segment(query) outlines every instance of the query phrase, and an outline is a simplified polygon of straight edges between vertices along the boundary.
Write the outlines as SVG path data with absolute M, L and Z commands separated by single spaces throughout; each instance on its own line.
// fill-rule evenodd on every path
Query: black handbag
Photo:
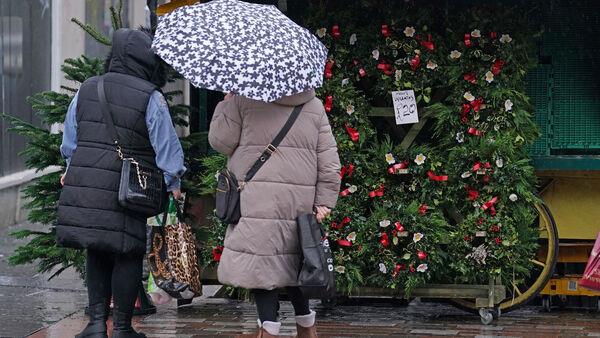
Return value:
M 216 197 L 216 215 L 224 224 L 237 224 L 241 218 L 240 201 L 240 195 L 245 185 L 250 181 L 269 158 L 276 152 L 279 145 L 285 137 L 295 122 L 304 105 L 299 105 L 294 108 L 290 116 L 281 130 L 263 152 L 247 173 L 243 181 L 239 182 L 234 174 L 227 169 L 222 170 L 218 175 Z
M 157 215 L 165 210 L 168 197 L 164 180 L 163 172 L 155 166 L 141 163 L 137 161 L 132 157 L 126 157 L 123 153 L 118 134 L 113 122 L 105 92 L 104 83 L 104 77 L 100 76 L 97 85 L 100 107 L 103 114 L 107 130 L 113 141 L 118 155 L 122 162 L 118 199 L 119 205 L 128 210 L 143 214 L 149 217 Z
M 298 285 L 306 296 L 310 298 L 329 299 L 334 298 L 336 294 L 334 264 L 333 254 L 330 248 L 328 239 L 325 236 L 325 232 L 321 224 L 317 222 L 315 215 L 313 213 L 300 215 L 297 219 L 298 235 L 300 248 L 302 253 L 301 266 L 298 276 Z

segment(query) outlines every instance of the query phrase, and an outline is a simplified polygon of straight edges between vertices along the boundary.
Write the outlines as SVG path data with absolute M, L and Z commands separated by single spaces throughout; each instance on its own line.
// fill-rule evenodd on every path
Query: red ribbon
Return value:
M 480 97 L 470 102 L 471 108 L 472 106 L 473 111 L 478 112 L 480 112 L 479 111 L 481 107 L 484 102 L 483 98 Z
M 446 175 L 434 175 L 436 174 L 432 171 L 428 171 L 427 175 L 431 181 L 448 181 L 448 176 Z
M 338 25 L 334 25 L 332 28 L 332 33 L 331 33 L 333 38 L 336 39 L 340 37 L 341 35 L 340 30 Z
M 471 201 L 475 201 L 478 197 L 479 196 L 479 192 L 470 187 L 471 186 L 466 185 L 465 187 L 467 191 L 468 195 L 468 199 Z
M 350 223 L 351 221 L 351 220 L 348 216 L 344 217 L 340 223 L 332 222 L 330 227 L 334 229 L 338 230 L 342 228 L 346 225 Z
M 354 165 L 353 164 L 349 164 L 341 168 L 340 175 L 340 176 L 342 179 L 347 175 L 348 178 L 352 177 L 354 169 Z
M 386 38 L 391 36 L 391 32 L 387 24 L 383 24 L 381 27 L 381 32 L 384 37 L 386 37 Z
M 349 241 L 345 239 L 340 239 L 338 240 L 337 241 L 338 245 L 342 247 L 351 247 L 352 245 L 353 244 Z
M 333 105 L 333 96 L 330 95 L 326 97 L 326 101 L 324 106 L 325 110 L 327 113 L 331 112 Z
M 384 185 L 382 184 L 379 188 L 368 193 L 370 198 L 381 197 L 384 195 Z
M 385 248 L 389 247 L 389 238 L 387 233 L 382 233 L 381 236 L 380 242 Z
M 431 51 L 433 51 L 435 48 L 435 46 L 432 40 L 432 38 L 431 34 L 428 34 L 428 40 L 426 41 L 421 41 L 420 44 L 427 49 Z
M 389 168 L 388 169 L 388 173 L 391 174 L 395 174 L 401 169 L 405 169 L 408 167 L 408 163 L 407 161 L 403 161 L 405 162 L 395 164 Z
M 325 75 L 326 79 L 329 79 L 333 77 L 333 67 L 335 63 L 333 60 L 331 60 L 327 62 L 325 66 Z
M 363 77 L 367 75 L 365 70 L 362 68 L 361 69 L 360 67 L 359 72 L 360 77 Z
M 497 37 L 497 32 L 493 32 L 493 31 L 489 33 L 490 39 L 495 40 Z
M 410 59 L 410 65 L 412 70 L 415 71 L 420 65 L 420 55 L 418 54 L 417 53 L 411 61 Z
M 351 194 L 350 190 L 348 189 L 350 188 L 347 188 L 345 189 L 339 193 L 340 196 L 345 197 Z
M 383 72 L 387 75 L 390 76 L 394 73 L 392 65 L 384 61 L 379 61 L 381 62 L 377 65 L 377 69 L 381 70 Z
M 481 208 L 485 211 L 487 211 L 489 210 L 495 214 L 495 210 L 494 206 L 498 201 L 498 197 L 493 197 L 492 199 L 487 202 L 483 204 Z
M 471 108 L 470 104 L 464 103 L 461 110 L 461 120 L 463 123 L 467 123 L 468 121 L 468 113 L 470 112 Z
M 467 48 L 473 47 L 472 46 L 471 35 L 470 33 L 466 33 L 464 36 L 464 43 Z
M 473 84 L 475 84 L 477 83 L 476 74 L 473 72 L 469 73 L 465 73 L 463 76 L 464 80 Z
M 491 70 L 494 75 L 499 75 L 502 69 L 506 62 L 504 60 L 498 59 L 493 63 L 492 70 Z
M 429 208 L 427 204 L 422 204 L 419 208 L 418 212 L 422 215 L 425 215 L 427 212 Z
M 213 260 L 216 262 L 219 262 L 221 258 L 222 254 L 222 252 L 224 248 L 223 246 L 216 246 L 212 251 Z
M 469 127 L 468 129 L 468 133 L 474 136 L 482 136 L 483 134 L 483 132 L 473 127 Z
M 350 137 L 353 142 L 358 142 L 360 137 L 360 135 L 357 129 L 350 127 L 348 123 L 347 125 L 346 123 L 345 128 Z
M 472 171 L 476 172 L 482 168 L 482 166 L 481 162 L 476 162 L 473 166 Z
M 403 225 L 398 221 L 396 222 L 395 223 L 395 227 L 398 232 L 402 232 L 406 230 L 405 229 Z

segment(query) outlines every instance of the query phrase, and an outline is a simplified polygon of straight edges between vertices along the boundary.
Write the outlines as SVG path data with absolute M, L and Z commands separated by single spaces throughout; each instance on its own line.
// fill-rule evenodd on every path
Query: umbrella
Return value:
M 327 56 L 327 49 L 310 31 L 297 25 L 272 5 L 252 4 L 236 0 L 215 0 L 208 3 L 182 7 L 160 18 L 152 48 L 158 55 L 197 87 L 236 93 L 250 98 L 269 102 L 322 85 L 324 68 Z

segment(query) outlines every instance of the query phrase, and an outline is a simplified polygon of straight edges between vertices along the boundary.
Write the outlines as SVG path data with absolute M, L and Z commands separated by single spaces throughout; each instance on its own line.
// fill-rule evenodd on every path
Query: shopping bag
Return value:
M 579 282 L 579 286 L 589 289 L 600 291 L 600 232 L 597 237 L 593 248 L 587 263 L 583 276 Z
M 155 284 L 173 298 L 182 299 L 189 299 L 201 295 L 200 270 L 197 258 L 196 239 L 191 227 L 185 223 L 182 215 L 180 203 L 171 198 L 168 210 L 162 217 L 162 226 L 153 226 L 150 231 L 151 241 L 151 247 L 148 256 L 148 265 Z
M 318 223 L 314 214 L 305 214 L 297 217 L 298 234 L 302 255 L 301 266 L 298 277 L 298 285 L 306 296 L 310 298 L 318 298 L 325 299 L 332 298 L 336 295 L 335 281 L 334 262 L 332 253 L 322 225 Z
M 148 295 L 151 297 L 153 304 L 158 305 L 163 305 L 169 303 L 173 298 L 165 291 L 158 287 L 154 281 L 154 278 L 151 272 L 148 279 L 147 290 Z

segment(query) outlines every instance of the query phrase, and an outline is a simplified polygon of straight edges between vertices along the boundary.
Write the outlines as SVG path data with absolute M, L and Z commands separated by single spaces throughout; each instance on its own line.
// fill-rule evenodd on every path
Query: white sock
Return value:
M 260 327 L 262 328 L 270 334 L 275 336 L 279 335 L 281 324 L 280 322 L 274 322 L 266 321 L 261 323 L 260 320 L 258 322 Z
M 299 316 L 295 316 L 296 322 L 299 325 L 306 328 L 311 327 L 315 325 L 315 322 L 316 312 L 310 309 L 310 313 L 306 315 Z

